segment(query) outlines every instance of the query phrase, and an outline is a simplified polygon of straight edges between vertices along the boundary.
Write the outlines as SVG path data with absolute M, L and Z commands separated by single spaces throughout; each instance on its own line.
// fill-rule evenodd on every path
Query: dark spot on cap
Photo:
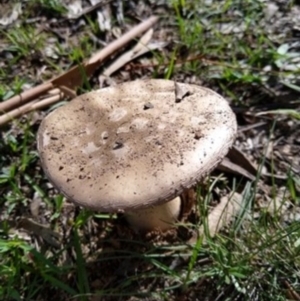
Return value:
M 122 148 L 124 145 L 122 141 L 116 141 L 113 146 L 113 150 L 116 150 Z
M 198 140 L 202 138 L 203 137 L 203 133 L 202 135 L 201 130 L 200 132 L 199 130 L 195 132 L 194 135 L 194 139 Z
M 101 136 L 103 137 L 101 138 L 105 140 L 108 139 L 108 132 L 103 132 Z
M 153 104 L 149 102 L 147 102 L 146 104 L 145 102 L 143 109 L 146 110 L 154 108 Z

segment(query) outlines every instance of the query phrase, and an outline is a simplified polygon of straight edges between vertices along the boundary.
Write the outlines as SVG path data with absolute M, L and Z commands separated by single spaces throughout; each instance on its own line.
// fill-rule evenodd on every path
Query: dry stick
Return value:
M 53 89 L 48 91 L 48 94 L 51 95 L 56 95 L 62 92 L 65 92 L 60 90 L 62 89 L 56 88 Z
M 55 87 L 65 86 L 67 88 L 73 89 L 81 85 L 84 79 L 84 74 L 87 78 L 90 77 L 105 59 L 124 46 L 143 32 L 151 28 L 158 19 L 156 16 L 152 16 L 145 21 L 136 26 L 130 30 L 118 39 L 114 41 L 97 53 L 90 59 L 84 63 L 80 66 L 76 66 L 71 69 L 65 73 L 47 82 L 33 88 L 9 99 L 0 104 L 0 112 L 5 113 L 19 106 L 28 102 Z
M 153 29 L 150 29 L 144 34 L 133 48 L 128 51 L 124 53 L 119 57 L 110 65 L 107 68 L 99 77 L 100 87 L 102 87 L 105 79 L 109 79 L 110 76 L 115 72 L 131 61 L 144 54 L 150 51 L 156 50 L 157 49 L 162 48 L 168 44 L 165 42 L 158 42 L 150 43 L 153 33 Z
M 1 116 L 0 117 L 0 126 L 4 125 L 5 124 L 11 120 L 31 111 L 43 108 L 57 102 L 58 101 L 62 98 L 63 94 L 64 93 L 60 93 L 60 94 L 55 95 L 44 99 L 40 101 L 39 100 L 35 100 L 28 103 L 5 114 Z
M 113 62 L 99 77 L 100 87 L 102 87 L 105 79 L 110 77 L 113 73 L 122 67 L 133 59 L 135 54 L 141 55 L 141 54 L 138 53 L 145 48 L 146 48 L 146 52 L 147 51 L 149 51 L 147 47 L 146 46 L 150 41 L 152 37 L 153 33 L 153 29 L 151 28 L 145 33 L 143 35 L 134 47 L 128 51 L 124 53 Z
M 53 86 L 51 82 L 46 82 L 29 90 L 25 91 L 20 94 L 13 97 L 1 103 L 0 104 L 0 111 L 1 113 L 5 113 L 33 99 L 38 97 L 42 94 L 43 94 L 54 87 Z
M 83 81 L 82 77 L 83 69 L 85 69 L 85 76 L 90 77 L 105 59 L 124 46 L 133 39 L 134 39 L 143 32 L 151 28 L 158 19 L 159 18 L 155 16 L 153 16 L 148 19 L 135 27 L 115 41 L 114 41 L 102 50 L 96 54 L 89 60 L 81 66 L 77 66 L 72 69 L 67 73 L 51 81 L 57 86 L 64 85 L 71 88 L 74 88 L 74 86 L 80 86 Z

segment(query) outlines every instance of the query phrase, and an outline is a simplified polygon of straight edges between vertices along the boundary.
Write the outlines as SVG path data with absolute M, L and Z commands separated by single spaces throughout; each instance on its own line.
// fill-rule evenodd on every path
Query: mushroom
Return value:
M 154 228 L 167 229 L 179 218 L 181 205 L 180 195 L 187 189 L 194 186 L 213 169 L 218 165 L 233 144 L 237 128 L 236 119 L 226 100 L 212 90 L 200 86 L 159 79 L 133 81 L 87 93 L 80 96 L 52 112 L 42 121 L 38 133 L 38 149 L 43 169 L 52 184 L 69 199 L 79 205 L 104 212 L 124 212 L 131 225 L 137 229 L 149 230 Z

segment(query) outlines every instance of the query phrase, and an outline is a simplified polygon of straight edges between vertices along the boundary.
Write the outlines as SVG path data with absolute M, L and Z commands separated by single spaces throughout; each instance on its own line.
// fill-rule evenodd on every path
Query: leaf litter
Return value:
M 235 146 L 213 175 L 224 172 L 229 179 L 236 177 L 242 181 L 244 186 L 248 183 L 257 181 L 258 187 L 255 197 L 254 209 L 259 213 L 253 217 L 260 218 L 261 209 L 272 215 L 280 214 L 286 224 L 299 219 L 300 162 L 299 151 L 300 122 L 295 118 L 289 118 L 296 116 L 299 109 L 299 103 L 293 101 L 299 99 L 289 88 L 299 84 L 297 75 L 291 74 L 283 80 L 288 80 L 286 90 L 268 80 L 263 84 L 268 93 L 262 89 L 258 92 L 269 99 L 271 94 L 276 96 L 275 101 L 263 103 L 264 108 L 250 102 L 254 91 L 250 89 L 241 94 L 244 101 L 250 106 L 245 108 L 233 106 L 239 120 L 240 128 Z M 83 239 L 82 251 L 87 261 L 87 269 L 91 280 L 91 287 L 96 290 L 106 290 L 129 275 L 134 275 L 136 269 L 146 272 L 152 269 L 152 264 L 141 259 L 138 254 L 143 254 L 154 246 L 160 247 L 178 243 L 178 241 L 190 241 L 195 244 L 195 232 L 187 230 L 183 227 L 163 233 L 155 231 L 144 236 L 133 232 L 122 219 L 97 219 L 85 212 L 87 216 L 86 223 L 80 227 L 79 234 Z M 63 244 L 69 243 L 70 236 L 75 222 L 82 213 L 65 199 L 58 219 L 50 219 L 53 214 L 48 206 L 41 206 L 45 201 L 45 197 L 40 195 L 41 204 L 34 209 L 28 205 L 14 208 L 10 217 L 16 217 L 16 222 L 11 225 L 13 235 L 24 237 L 39 249 L 48 248 L 48 256 Z M 103 77 L 117 83 L 125 80 L 149 76 L 154 70 L 161 75 L 166 67 L 149 56 L 138 58 L 150 50 L 157 50 L 167 57 L 176 37 L 172 36 L 170 28 L 161 20 L 162 27 L 156 27 L 150 39 L 129 47 L 118 57 L 111 55 L 107 64 L 91 75 L 91 82 L 95 88 L 107 84 Z M 293 6 L 287 15 L 284 1 L 266 2 L 264 13 L 266 17 L 260 20 L 270 32 L 270 38 L 279 42 L 277 50 L 279 58 L 275 63 L 276 67 L 284 71 L 293 71 L 298 62 L 295 53 L 299 54 L 299 44 L 285 40 L 288 29 L 298 33 L 299 6 Z M 208 217 L 209 231 L 213 237 L 222 229 L 226 229 L 240 210 L 242 191 L 231 194 L 230 189 L 226 189 L 226 193 L 215 192 L 216 198 L 213 202 Z M 102 1 L 72 1 L 66 6 L 68 14 L 60 20 L 60 25 L 56 27 L 53 18 L 46 16 L 50 25 L 54 24 L 53 31 L 57 31 L 54 42 L 61 41 L 67 44 L 69 39 L 74 33 L 83 29 L 81 23 L 85 14 L 93 14 L 93 8 Z M 117 15 L 117 25 L 124 34 L 132 25 L 124 24 L 124 16 L 132 16 L 127 7 L 121 7 L 121 0 L 117 4 L 107 3 L 95 8 L 98 27 L 101 33 L 95 41 L 98 49 L 101 43 L 107 45 L 116 38 L 111 34 L 113 20 Z M 245 23 L 224 22 L 219 24 L 218 30 L 225 35 L 238 35 L 241 40 L 247 33 L 247 27 Z M 152 7 L 139 1 L 130 1 L 130 10 L 136 11 L 136 16 L 148 16 L 164 8 L 165 2 Z M 23 6 L 13 5 L 11 11 L 8 9 L 1 19 L 0 24 L 6 27 L 18 23 L 24 12 Z M 174 74 L 174 80 L 206 84 L 208 79 L 195 77 L 187 71 Z M 17 138 L 24 136 L 25 132 L 19 126 L 31 119 L 32 115 L 24 115 L 24 110 L 16 124 L 11 126 Z M 44 108 L 62 99 L 66 95 L 73 96 L 74 90 L 70 91 L 66 90 L 50 90 L 55 100 L 46 102 Z M 154 284 L 161 290 L 169 283 L 166 279 L 155 282 L 139 282 L 139 291 L 147 293 L 147 288 Z M 37 61 L 31 60 L 30 64 L 41 64 L 45 69 L 40 73 L 39 82 L 45 82 L 50 73 L 44 71 L 51 68 L 43 58 Z M 58 193 L 43 179 L 40 184 L 46 192 L 48 199 L 54 198 Z M 185 220 L 193 224 L 199 217 L 194 209 L 189 209 Z M 58 264 L 75 263 L 73 254 L 64 253 Z M 295 188 L 295 194 L 288 192 L 284 184 L 290 175 L 297 180 L 291 180 L 290 186 Z M 30 70 L 27 79 L 31 86 L 35 86 L 36 72 Z M 118 256 L 124 250 L 134 253 L 133 257 L 125 260 Z M 218 77 L 223 67 L 208 72 L 208 78 Z M 38 16 L 33 24 L 39 27 L 44 16 Z M 43 111 L 32 125 L 36 129 L 39 121 L 45 113 Z M 61 63 L 64 70 L 71 64 L 65 58 Z M 282 111 L 282 105 L 292 105 L 292 111 Z M 30 106 L 37 110 L 40 100 L 35 100 Z M 42 174 L 38 164 L 32 176 Z M 209 58 L 202 64 L 213 65 L 214 59 Z M 46 55 L 57 61 L 60 55 L 55 56 L 52 49 L 52 55 Z M 209 21 L 203 18 L 202 22 L 206 24 L 209 35 Z M 105 260 L 107 255 L 116 256 L 115 260 Z M 266 20 L 277 20 L 271 27 Z M 203 234 L 204 230 L 202 225 L 196 234 Z M 0 57 L 6 56 L 8 52 L 1 50 Z M 27 198 L 33 199 L 32 187 Z M 75 281 L 75 274 L 65 281 Z M 22 64 L 27 65 L 22 59 L 18 64 L 22 70 Z M 236 198 L 239 202 L 227 202 L 231 198 Z M 274 70 L 274 66 L 266 66 L 268 71 Z M 7 193 L 7 188 L 3 187 L 0 192 Z M 144 243 L 139 245 L 135 243 L 141 239 Z M 235 90 L 239 93 L 239 87 L 231 87 Z M 10 135 L 2 132 L 2 138 Z M 287 95 L 293 100 L 286 102 Z M 9 156 L 5 148 L 2 153 Z M 107 296 L 104 300 L 114 300 Z M 61 300 L 69 299 L 65 295 Z M 60 241 L 52 241 L 54 237 Z M 276 190 L 274 195 L 274 180 Z M 27 186 L 21 181 L 20 185 Z M 139 69 L 139 65 L 146 66 Z M 270 131 L 275 123 L 274 130 Z M 134 289 L 136 284 L 131 284 Z

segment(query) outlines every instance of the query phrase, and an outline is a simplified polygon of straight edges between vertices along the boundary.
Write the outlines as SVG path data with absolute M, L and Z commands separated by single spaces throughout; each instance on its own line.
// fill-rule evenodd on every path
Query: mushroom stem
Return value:
M 146 208 L 128 212 L 125 213 L 125 216 L 129 224 L 136 230 L 143 230 L 141 231 L 151 230 L 155 229 L 166 230 L 172 227 L 174 223 L 178 218 L 180 214 L 181 208 L 181 199 L 179 196 L 166 203 Z

